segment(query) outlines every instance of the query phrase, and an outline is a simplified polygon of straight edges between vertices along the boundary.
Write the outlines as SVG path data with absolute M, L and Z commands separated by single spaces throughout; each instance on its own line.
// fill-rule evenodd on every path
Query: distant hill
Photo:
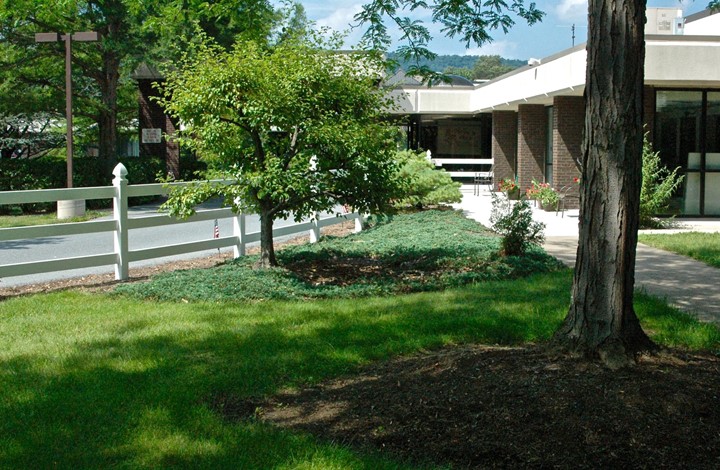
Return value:
M 418 62 L 420 66 L 426 65 L 431 69 L 438 72 L 442 72 L 448 67 L 452 67 L 472 69 L 475 63 L 480 56 L 470 55 L 439 55 L 433 60 L 422 59 Z M 515 68 L 528 64 L 525 60 L 501 58 L 501 63 Z M 404 60 L 394 53 L 388 53 L 388 58 L 397 61 L 403 69 L 407 69 L 409 65 L 414 64 L 413 62 Z

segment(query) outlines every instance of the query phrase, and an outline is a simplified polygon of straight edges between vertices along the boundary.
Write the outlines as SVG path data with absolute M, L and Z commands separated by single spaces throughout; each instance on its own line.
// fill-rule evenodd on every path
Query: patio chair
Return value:
M 563 186 L 558 192 L 558 202 L 556 212 L 556 216 L 559 211 L 561 213 L 561 217 L 564 217 L 564 212 L 566 209 L 566 201 L 574 199 L 579 201 L 579 186 L 576 184 L 570 184 L 572 185 Z

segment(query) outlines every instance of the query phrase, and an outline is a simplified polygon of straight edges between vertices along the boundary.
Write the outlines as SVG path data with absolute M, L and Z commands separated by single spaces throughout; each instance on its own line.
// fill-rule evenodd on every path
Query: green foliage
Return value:
M 377 0 L 364 5 L 363 10 L 355 16 L 356 23 L 365 27 L 364 39 L 374 50 L 387 50 L 392 43 L 388 30 L 384 23 L 386 18 L 399 26 L 405 44 L 397 50 L 399 57 L 415 62 L 406 67 L 409 75 L 421 74 L 430 79 L 437 78 L 431 69 L 420 64 L 423 59 L 432 60 L 437 56 L 429 51 L 428 46 L 431 36 L 429 30 L 422 21 L 402 15 L 407 11 L 426 10 L 433 22 L 441 24 L 443 33 L 450 37 L 457 37 L 469 48 L 471 44 L 482 45 L 492 41 L 491 33 L 499 30 L 506 33 L 515 23 L 515 17 L 523 20 L 530 25 L 542 20 L 544 13 L 536 8 L 536 4 L 518 0 L 509 3 L 502 0 L 472 0 L 467 2 L 452 0 L 434 0 L 420 3 L 416 0 Z
M 30 115 L 22 114 L 0 115 L 0 158 L 4 159 L 26 157 L 35 157 L 43 155 L 49 151 L 64 146 L 65 140 L 65 134 L 56 126 L 57 117 L 46 113 L 35 113 Z
M 105 169 L 110 170 L 115 160 L 116 139 L 122 127 L 133 127 L 137 114 L 137 84 L 130 76 L 141 62 L 159 62 L 176 57 L 178 48 L 192 42 L 198 28 L 225 44 L 232 44 L 240 33 L 255 38 L 266 38 L 274 24 L 274 11 L 267 0 L 220 1 L 188 0 L 131 0 L 39 2 L 34 0 L 0 1 L 0 109 L 9 114 L 28 113 L 47 111 L 63 115 L 65 106 L 64 44 L 59 42 L 35 44 L 34 32 L 61 32 L 98 31 L 100 42 L 73 42 L 74 123 L 80 134 L 98 145 L 101 160 L 105 161 Z
M 658 152 L 653 152 L 652 147 L 645 134 L 643 145 L 642 184 L 640 198 L 640 227 L 652 227 L 661 224 L 654 216 L 660 214 L 668 208 L 668 204 L 674 193 L 683 180 L 684 176 L 678 174 L 680 167 L 670 171 L 662 163 Z
M 186 125 L 179 137 L 180 144 L 198 153 L 213 169 L 212 176 L 234 180 L 234 184 L 198 184 L 173 194 L 164 207 L 174 215 L 192 214 L 192 205 L 207 197 L 222 196 L 235 210 L 261 214 L 262 265 L 274 264 L 272 242 L 267 236 L 273 219 L 291 217 L 300 220 L 319 211 L 330 210 L 338 204 L 347 204 L 364 213 L 379 213 L 390 209 L 389 201 L 401 194 L 394 154 L 394 139 L 397 129 L 381 120 L 390 103 L 385 90 L 376 86 L 377 73 L 385 67 L 377 54 L 329 52 L 340 47 L 338 41 L 315 40 L 299 41 L 288 40 L 270 49 L 254 42 L 240 42 L 229 52 L 210 42 L 198 46 L 192 55 L 186 55 L 177 68 L 168 71 L 161 103 L 169 113 Z
M 473 74 L 472 70 L 466 68 L 447 66 L 443 71 L 444 74 L 451 75 L 457 75 L 465 78 L 469 80 L 473 80 Z
M 485 56 L 480 56 L 473 66 L 472 75 L 472 79 L 480 79 L 489 80 L 500 76 L 513 70 L 518 67 L 503 63 L 503 59 L 498 55 L 483 55 Z
M 416 152 L 407 150 L 396 153 L 396 158 L 400 167 L 399 178 L 406 183 L 407 187 L 406 195 L 394 202 L 396 207 L 410 207 L 421 208 L 432 205 L 458 203 L 463 199 L 460 191 L 461 183 L 453 181 L 448 173 L 443 170 L 438 170 L 427 158 L 425 152 L 421 151 Z
M 455 211 L 422 211 L 394 216 L 389 220 L 372 221 L 372 229 L 342 238 L 324 237 L 320 243 L 288 247 L 277 254 L 284 269 L 253 270 L 254 257 L 241 258 L 216 268 L 169 273 L 157 276 L 148 282 L 118 286 L 117 292 L 138 297 L 177 301 L 187 300 L 229 302 L 241 300 L 364 297 L 372 295 L 392 295 L 406 292 L 433 291 L 479 282 L 520 277 L 558 269 L 561 264 L 538 248 L 531 249 L 522 257 L 498 257 L 500 238 Z M 357 273 L 349 283 L 317 280 L 312 275 L 318 270 L 331 273 L 335 270 Z
M 33 159 L 0 159 L 0 191 L 64 188 L 66 184 L 66 162 L 64 158 L 47 156 Z M 87 157 L 74 158 L 73 183 L 75 187 L 110 186 L 114 175 L 105 172 L 104 166 L 97 158 Z M 157 176 L 166 172 L 165 162 L 157 158 L 147 158 L 127 157 L 119 159 L 128 170 L 128 177 L 131 184 L 144 184 L 157 182 Z M 54 210 L 54 203 L 35 203 L 16 206 L 0 206 L 0 213 L 29 213 Z M 201 170 L 203 166 L 190 157 L 182 157 L 181 162 L 181 175 L 188 180 L 196 178 L 193 173 Z M 111 206 L 111 200 L 91 200 L 87 202 L 89 208 L 102 208 Z M 147 198 L 131 198 L 131 204 L 147 202 Z
M 454 69 L 463 69 L 472 71 L 475 64 L 482 56 L 470 55 L 445 55 L 439 54 L 431 58 L 422 58 L 417 61 L 403 58 L 400 54 L 393 52 L 387 52 L 388 60 L 394 63 L 405 70 L 414 65 L 425 66 L 435 71 L 443 71 L 449 68 Z M 526 65 L 526 61 L 521 60 L 501 58 L 501 64 L 515 68 Z
M 490 220 L 493 229 L 502 236 L 502 253 L 506 256 L 523 256 L 530 246 L 535 245 L 541 246 L 544 239 L 543 231 L 546 226 L 542 223 L 533 221 L 531 208 L 528 201 L 523 200 L 513 203 L 504 198 L 500 198 L 496 193 L 490 193 L 493 199 Z
M 695 232 L 684 232 L 686 233 L 663 234 L 647 234 L 641 233 L 639 237 L 640 242 L 662 249 L 690 257 L 714 267 L 720 268 L 720 234 L 715 232 L 711 233 Z

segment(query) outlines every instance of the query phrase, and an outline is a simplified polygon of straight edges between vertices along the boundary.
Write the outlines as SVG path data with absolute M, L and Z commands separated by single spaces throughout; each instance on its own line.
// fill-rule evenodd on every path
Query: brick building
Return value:
M 410 147 L 430 149 L 434 158 L 452 163 L 453 176 L 470 175 L 481 169 L 475 163 L 492 161 L 494 181 L 509 178 L 516 179 L 522 188 L 527 188 L 533 179 L 546 182 L 558 189 L 573 184 L 573 180 L 580 175 L 579 165 L 584 119 L 584 97 L 586 66 L 586 50 L 583 44 L 543 59 L 531 59 L 527 66 L 485 83 L 458 82 L 430 88 L 410 81 L 402 82 L 395 92 L 401 107 L 396 113 L 409 116 L 407 125 Z M 705 11 L 683 19 L 681 9 L 655 8 L 647 11 L 644 110 L 644 119 L 649 138 L 665 164 L 671 168 L 680 167 L 685 178 L 672 204 L 672 212 L 679 215 L 698 216 L 720 216 L 720 65 L 720 15 Z

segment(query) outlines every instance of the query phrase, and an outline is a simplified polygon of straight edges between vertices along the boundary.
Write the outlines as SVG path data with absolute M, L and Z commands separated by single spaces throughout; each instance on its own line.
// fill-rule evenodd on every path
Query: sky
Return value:
M 431 28 L 433 39 L 430 49 L 437 54 L 482 55 L 499 55 L 506 58 L 518 59 L 543 58 L 573 46 L 572 25 L 575 25 L 575 45 L 585 42 L 587 34 L 587 0 L 563 0 L 557 1 L 535 0 L 536 6 L 547 14 L 541 23 L 530 27 L 518 21 L 514 27 L 506 34 L 501 31 L 493 33 L 494 41 L 481 47 L 466 49 L 461 40 L 445 38 L 439 27 Z M 319 26 L 326 26 L 338 31 L 344 31 L 349 29 L 355 15 L 368 0 L 299 0 L 305 8 L 307 16 Z M 685 16 L 704 10 L 710 0 L 648 0 L 648 7 L 665 7 L 682 8 Z M 348 43 L 357 42 L 363 32 L 356 30 L 349 32 Z

